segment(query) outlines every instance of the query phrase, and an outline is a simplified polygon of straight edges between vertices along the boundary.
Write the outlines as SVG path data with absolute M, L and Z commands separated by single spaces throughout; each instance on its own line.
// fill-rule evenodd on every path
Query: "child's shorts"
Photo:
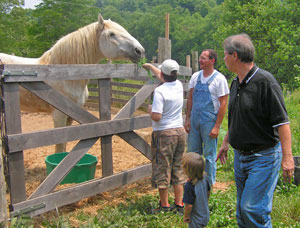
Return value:
M 185 145 L 186 135 L 184 128 L 176 128 L 172 129 L 158 131 L 153 131 L 152 136 L 151 150 L 152 154 L 152 186 L 159 188 L 168 188 L 170 184 L 173 185 L 183 184 L 186 178 L 183 172 L 182 159 L 183 154 L 185 149 Z

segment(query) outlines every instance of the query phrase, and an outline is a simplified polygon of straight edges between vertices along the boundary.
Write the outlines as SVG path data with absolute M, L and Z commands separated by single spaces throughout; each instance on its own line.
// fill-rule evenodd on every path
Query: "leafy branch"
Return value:
M 138 68 L 142 68 L 143 64 L 147 63 L 147 58 L 143 57 L 145 58 L 139 59 L 141 60 L 137 63 L 138 67 Z M 148 75 L 149 78 L 150 76 L 151 80 L 152 78 L 153 80 L 152 75 L 149 69 L 144 69 L 147 71 Z

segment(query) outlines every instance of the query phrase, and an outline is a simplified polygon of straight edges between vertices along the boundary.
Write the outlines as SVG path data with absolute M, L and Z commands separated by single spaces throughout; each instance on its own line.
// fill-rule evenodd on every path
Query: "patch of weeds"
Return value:
M 285 183 L 283 179 L 282 171 L 281 171 L 279 176 L 275 191 L 276 194 L 280 194 L 287 195 L 293 194 L 298 191 L 299 188 L 293 183 L 293 181 L 290 183 Z
M 41 225 L 44 227 L 51 228 L 71 228 L 72 226 L 70 224 L 69 219 L 63 216 L 58 216 L 60 217 L 54 218 L 55 219 L 49 221 L 45 220 L 43 221 Z
M 212 194 L 211 195 L 209 200 L 210 216 L 210 221 L 208 225 L 208 227 L 237 227 L 235 215 L 236 201 L 236 195 L 235 186 L 232 185 L 227 192 L 219 192 Z
M 154 215 L 150 213 L 151 209 L 157 207 L 158 196 L 147 195 L 142 197 L 135 200 L 129 200 L 125 203 L 121 203 L 116 207 L 108 207 L 102 210 L 100 210 L 97 219 L 93 219 L 94 223 L 96 222 L 99 227 L 103 228 L 126 227 L 161 227 L 184 227 L 182 216 L 180 216 L 171 212 L 161 213 Z
M 13 217 L 10 222 L 9 228 L 33 228 L 34 226 L 32 221 L 30 217 L 23 216 L 21 217 Z
M 288 191 L 286 187 L 284 190 L 280 189 L 276 189 L 273 202 L 273 209 L 271 215 L 273 222 L 273 226 L 276 227 L 300 227 L 300 203 L 299 205 L 300 199 L 300 186 L 298 186 L 298 187 L 294 185 L 289 187 Z
M 81 212 L 77 215 L 77 219 L 80 221 L 85 222 L 90 220 L 90 215 L 88 215 L 82 212 Z

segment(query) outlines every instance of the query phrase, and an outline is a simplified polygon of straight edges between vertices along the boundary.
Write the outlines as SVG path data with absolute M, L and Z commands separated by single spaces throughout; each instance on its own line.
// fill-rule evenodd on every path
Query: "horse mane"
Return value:
M 58 40 L 52 48 L 47 51 L 41 56 L 39 60 L 39 64 L 45 64 L 43 65 L 52 64 L 94 64 L 98 62 L 103 57 L 100 51 L 99 45 L 98 38 L 100 34 L 100 30 L 98 27 L 98 21 L 89 25 L 83 27 L 65 36 Z

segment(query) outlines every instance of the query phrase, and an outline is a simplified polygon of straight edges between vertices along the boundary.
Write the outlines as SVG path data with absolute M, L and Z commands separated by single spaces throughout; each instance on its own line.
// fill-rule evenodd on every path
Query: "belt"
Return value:
M 274 146 L 258 146 L 253 149 L 248 150 L 244 150 L 236 149 L 237 150 L 243 155 L 250 155 L 266 149 L 273 147 Z

